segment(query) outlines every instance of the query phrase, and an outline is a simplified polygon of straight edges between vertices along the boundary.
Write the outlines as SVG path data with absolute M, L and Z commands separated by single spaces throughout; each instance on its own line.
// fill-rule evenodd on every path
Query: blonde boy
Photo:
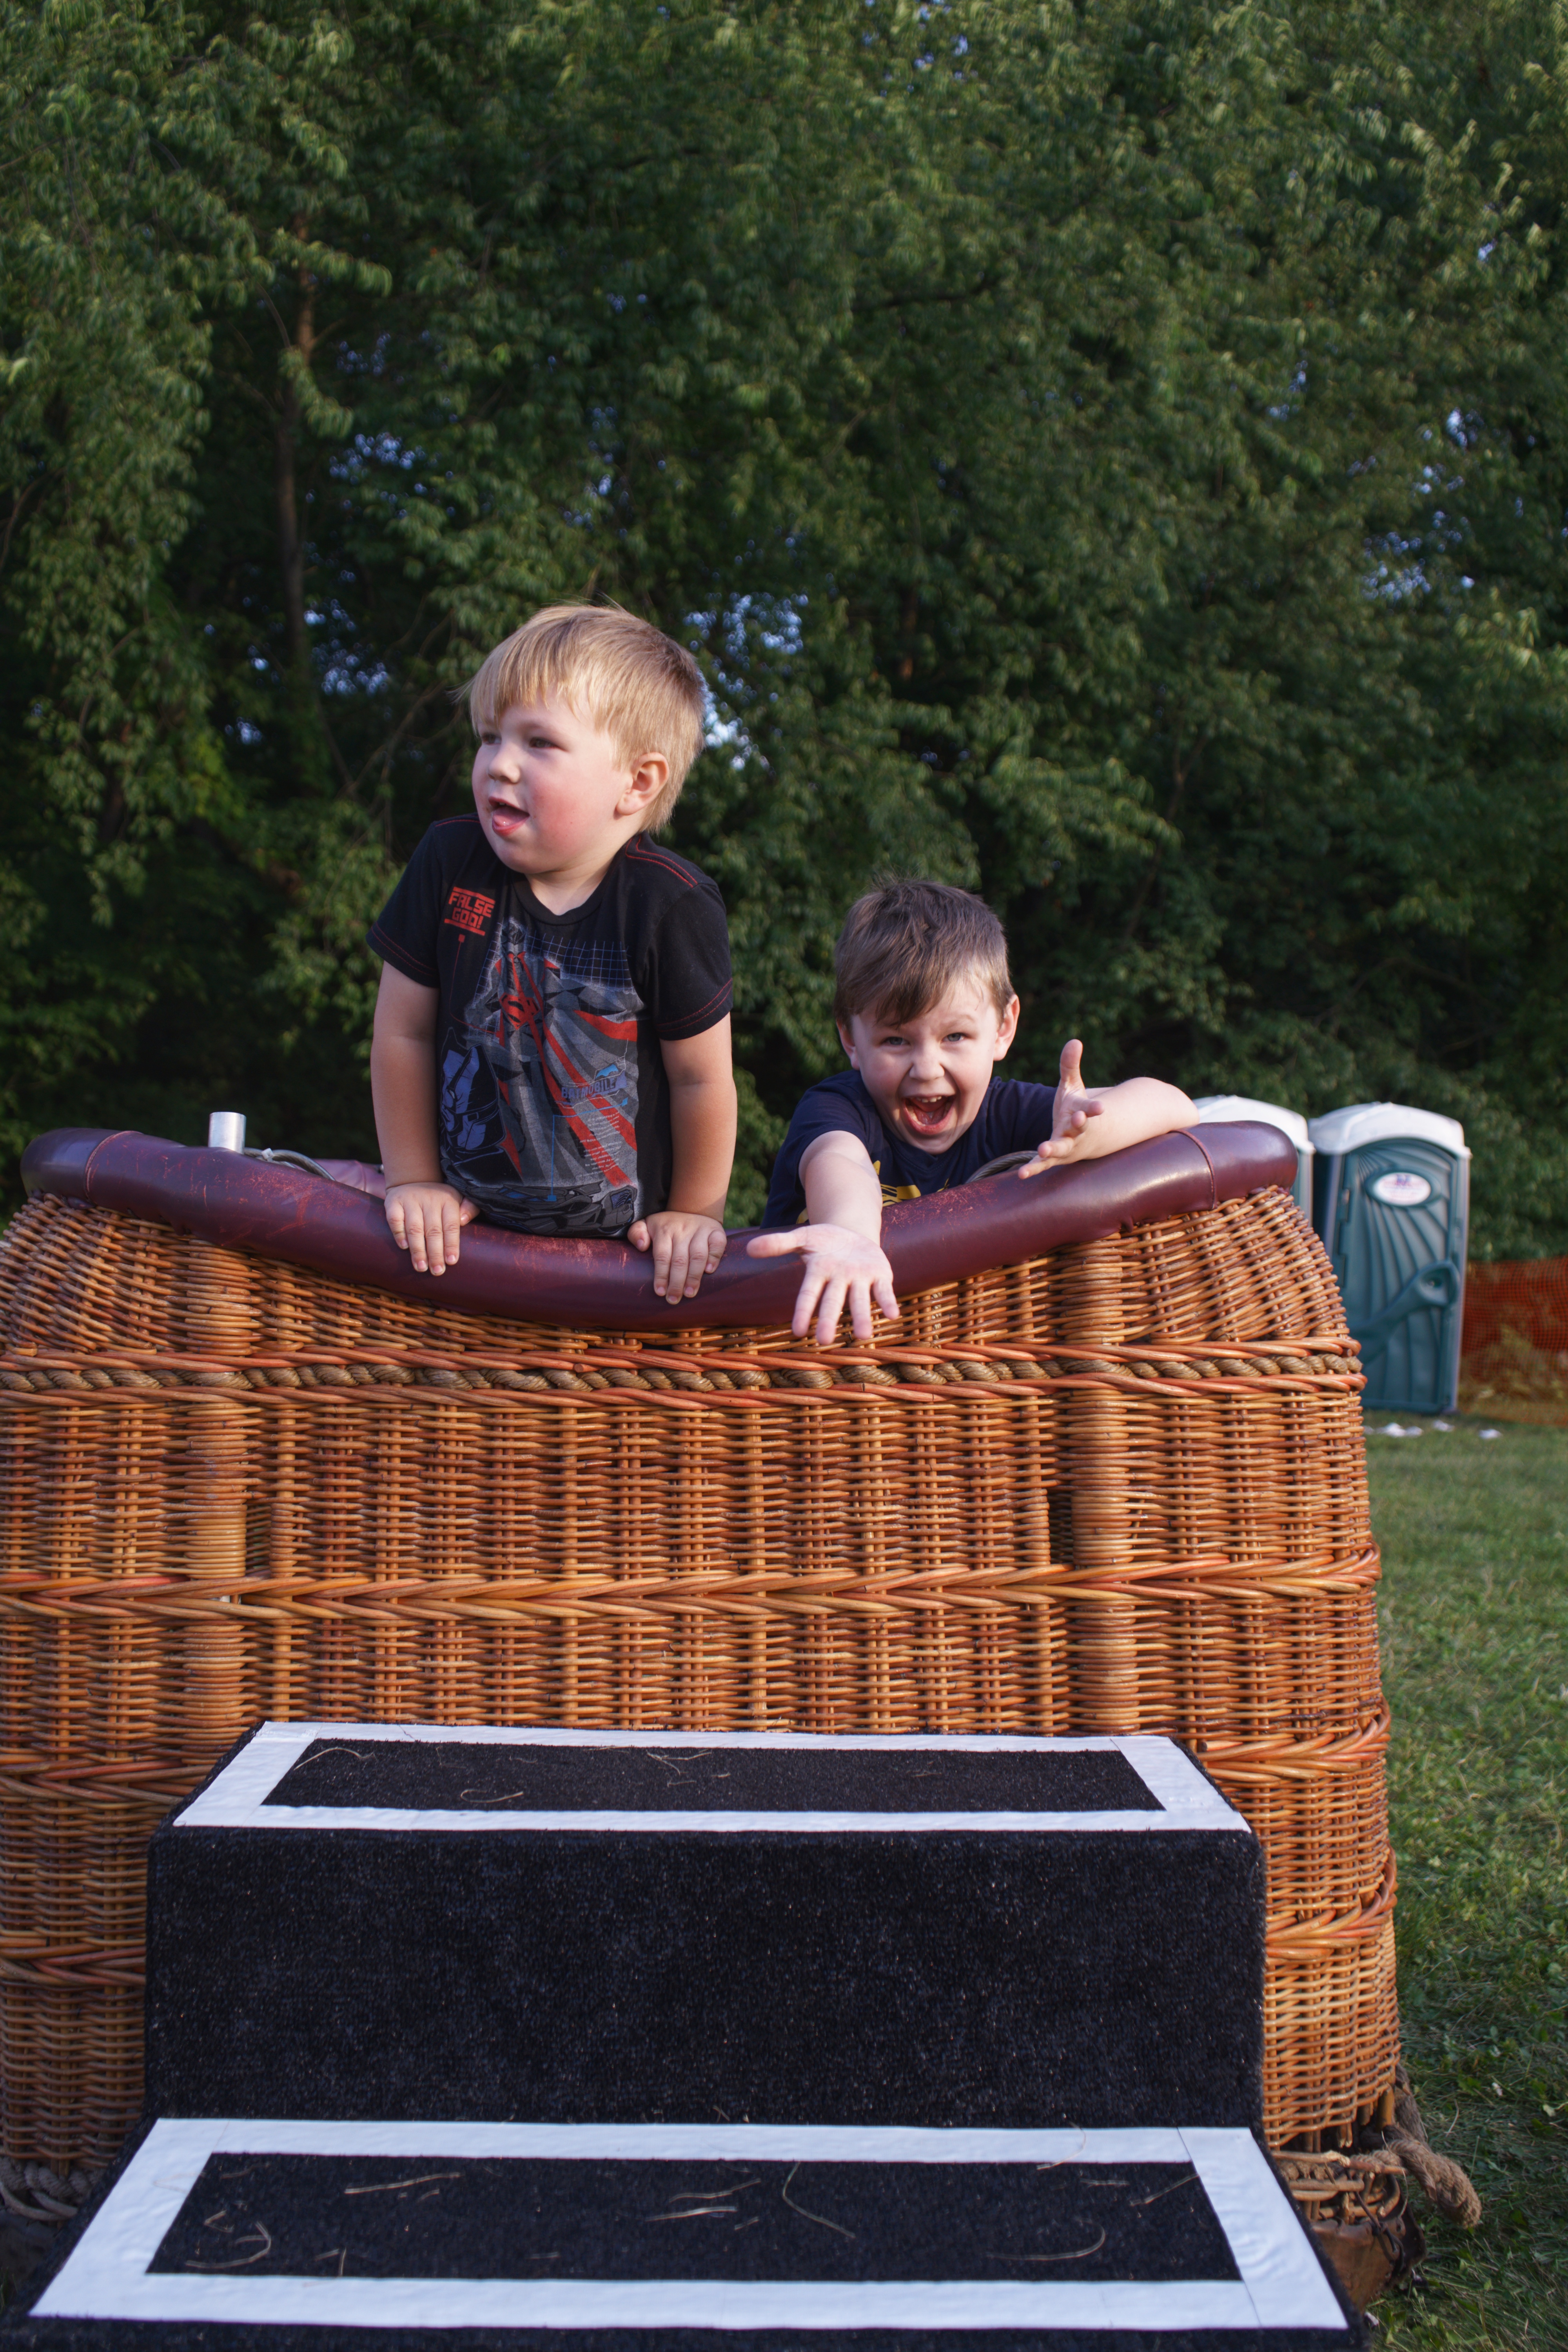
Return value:
M 734 1149 L 736 1108 L 730 1041 L 731 973 L 725 910 L 712 881 L 649 836 L 668 819 L 702 736 L 702 677 L 688 653 L 647 624 L 614 608 L 560 606 L 540 612 L 488 656 L 467 692 L 478 744 L 472 772 L 474 814 L 432 824 L 368 938 L 384 961 L 372 1052 L 373 1098 L 387 1182 L 387 1224 L 417 1269 L 437 1275 L 458 1259 L 460 1229 L 478 1216 L 536 1234 L 621 1235 L 651 1255 L 655 1290 L 673 1302 L 692 1295 L 723 1253 L 722 1213 Z
M 1079 1040 L 1063 1046 L 1058 1087 L 1003 1080 L 993 1074 L 1016 1035 L 1021 1009 L 1008 975 L 1005 935 L 994 912 L 972 894 L 933 882 L 902 881 L 870 893 L 853 905 L 836 949 L 836 1022 L 851 1068 L 810 1088 L 798 1106 L 774 1169 L 764 1223 L 769 1228 L 748 1246 L 758 1256 L 798 1251 L 806 1258 L 793 1327 L 804 1338 L 816 1312 L 818 1342 L 830 1343 L 847 1302 L 857 1339 L 870 1338 L 872 1300 L 885 1316 L 898 1316 L 890 1266 L 879 1241 L 884 1204 L 965 1182 L 1000 1157 L 1030 1152 L 1017 1175 L 1033 1178 L 1053 1164 L 1098 1157 L 1194 1122 L 1196 1110 L 1181 1090 L 1153 1078 L 1134 1078 L 1091 1094 L 1083 1087 Z

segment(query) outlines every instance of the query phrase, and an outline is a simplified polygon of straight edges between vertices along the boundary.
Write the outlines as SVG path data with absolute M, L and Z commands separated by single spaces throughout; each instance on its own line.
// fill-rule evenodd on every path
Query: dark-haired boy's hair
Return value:
M 911 1019 L 941 1002 L 961 980 L 973 979 L 990 995 L 999 1012 L 1005 1012 L 1014 993 L 1009 975 L 1005 935 L 996 915 L 974 893 L 930 881 L 902 880 L 887 884 L 858 898 L 849 910 L 836 947 L 835 1020 L 844 1027 L 857 1013 L 897 1024 Z

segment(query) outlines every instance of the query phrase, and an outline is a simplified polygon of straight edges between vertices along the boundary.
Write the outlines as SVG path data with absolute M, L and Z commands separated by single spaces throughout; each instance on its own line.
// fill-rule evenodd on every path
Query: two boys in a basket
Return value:
M 721 896 L 706 875 L 657 843 L 702 740 L 705 689 L 691 656 L 650 625 L 611 607 L 543 610 L 489 654 L 468 690 L 475 732 L 474 813 L 431 825 L 368 937 L 383 961 L 371 1068 L 391 1233 L 417 1269 L 437 1275 L 458 1259 L 461 1228 L 478 1216 L 527 1233 L 622 1237 L 650 1255 L 655 1292 L 673 1303 L 693 1296 L 726 1250 L 722 1216 L 736 1139 L 728 932 Z M 1189 1125 L 1196 1113 L 1180 1089 L 1144 1076 L 1090 1092 L 1082 1083 L 1079 1041 L 1065 1045 L 1056 1087 L 996 1076 L 1019 1024 L 1001 924 L 981 899 L 946 885 L 906 880 L 871 892 L 852 906 L 837 948 L 835 1018 L 850 1067 L 805 1091 L 774 1166 L 764 1224 L 750 1253 L 804 1256 L 793 1328 L 829 1343 L 847 1307 L 858 1339 L 899 1311 L 879 1234 L 884 1203 L 960 1184 L 997 1159 L 1026 1151 L 1020 1181 Z

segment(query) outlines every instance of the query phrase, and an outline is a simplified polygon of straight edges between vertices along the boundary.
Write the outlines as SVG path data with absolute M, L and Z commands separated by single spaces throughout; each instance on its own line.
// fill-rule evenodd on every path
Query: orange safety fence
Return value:
M 1458 1400 L 1461 1408 L 1503 1420 L 1549 1425 L 1568 1425 L 1568 1256 L 1531 1261 L 1471 1264 L 1467 1271 Z

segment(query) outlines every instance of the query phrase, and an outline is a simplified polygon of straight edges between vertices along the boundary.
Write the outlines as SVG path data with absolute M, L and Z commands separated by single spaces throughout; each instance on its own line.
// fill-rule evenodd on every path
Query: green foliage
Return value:
M 1378 2306 L 1391 2344 L 1434 2352 L 1511 2352 L 1518 2347 L 1568 2347 L 1568 2241 L 1563 2188 L 1568 2146 L 1568 1870 L 1563 1822 L 1568 1786 L 1568 1431 L 1510 1428 L 1483 1443 L 1474 1423 L 1403 1444 L 1370 1439 L 1373 1523 L 1385 1555 L 1381 1609 L 1385 1684 L 1396 1723 L 1390 1759 L 1391 1822 L 1400 1874 L 1397 1917 L 1401 2012 L 1406 2059 L 1433 2145 L 1465 2166 L 1484 2202 L 1476 2233 L 1435 2221 L 1423 2286 Z
M 1557 237 L 1568 160 L 1563 12 L 1390 0 L 347 0 L 270 7 L 66 0 L 13 10 L 0 37 L 0 364 L 7 371 L 1 571 L 10 788 L 0 806 L 4 1141 L 59 1118 L 124 1120 L 192 1136 L 221 1096 L 279 1141 L 368 1149 L 362 1055 L 374 981 L 363 928 L 426 822 L 463 804 L 468 750 L 449 696 L 492 641 L 545 599 L 609 594 L 691 642 L 711 682 L 716 726 L 678 814 L 676 842 L 715 872 L 731 911 L 745 1121 L 732 1212 L 745 1213 L 799 1084 L 835 1061 L 826 974 L 843 908 L 879 867 L 926 870 L 983 887 L 1007 918 L 1027 1013 L 1020 1066 L 1046 1074 L 1070 1030 L 1106 1079 L 1138 1067 L 1318 1108 L 1382 1092 L 1458 1112 L 1473 1130 L 1479 1248 L 1506 1255 L 1568 1246 L 1563 299 Z

